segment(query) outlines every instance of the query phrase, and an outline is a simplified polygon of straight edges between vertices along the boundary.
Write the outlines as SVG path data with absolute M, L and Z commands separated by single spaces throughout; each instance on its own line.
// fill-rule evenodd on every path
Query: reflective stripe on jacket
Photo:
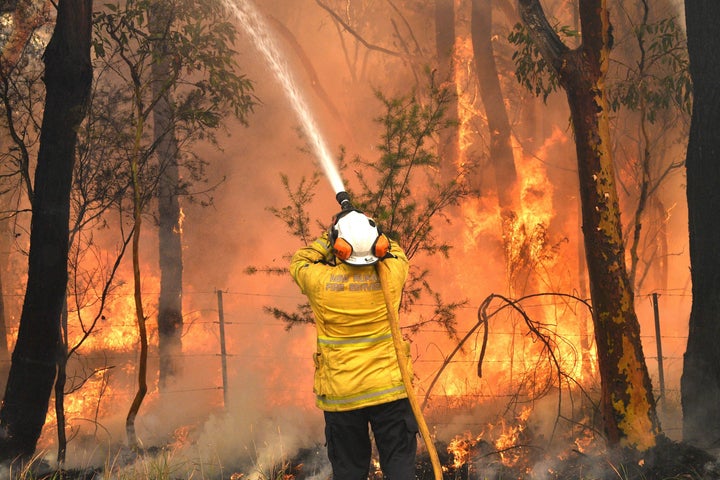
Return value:
M 318 408 L 329 411 L 341 411 L 379 404 L 407 397 L 396 356 L 381 284 L 374 266 L 353 266 L 342 263 L 331 265 L 325 262 L 330 255 L 326 237 L 322 237 L 309 246 L 302 248 L 293 256 L 290 267 L 291 275 L 307 297 L 315 316 L 317 333 L 317 350 L 314 357 L 315 364 L 314 391 Z M 388 286 L 396 311 L 399 307 L 401 294 L 408 270 L 407 257 L 396 242 L 391 242 L 391 258 L 384 259 L 389 269 L 390 282 Z M 405 361 L 410 365 L 410 348 L 406 341 Z

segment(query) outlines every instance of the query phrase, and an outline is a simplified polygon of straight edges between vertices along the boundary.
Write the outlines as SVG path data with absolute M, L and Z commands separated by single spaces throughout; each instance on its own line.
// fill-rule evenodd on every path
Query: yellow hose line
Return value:
M 432 464 L 435 480 L 443 480 L 442 470 L 437 451 L 431 438 L 429 430 L 416 397 L 407 363 L 401 360 L 405 357 L 405 350 L 403 341 L 399 326 L 398 314 L 394 307 L 393 299 L 390 297 L 388 276 L 389 272 L 389 268 L 381 261 L 376 264 L 376 268 L 380 281 L 387 309 L 394 345 L 403 382 L 405 386 L 412 409 Z

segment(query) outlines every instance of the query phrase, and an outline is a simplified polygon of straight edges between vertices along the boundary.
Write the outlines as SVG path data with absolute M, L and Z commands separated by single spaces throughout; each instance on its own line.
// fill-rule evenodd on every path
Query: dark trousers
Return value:
M 324 412 L 328 456 L 332 467 L 334 480 L 367 480 L 369 473 L 372 449 L 368 425 L 371 428 L 380 458 L 380 466 L 386 479 L 391 480 L 414 480 L 418 427 L 408 399 L 403 399 L 387 403 L 344 412 Z

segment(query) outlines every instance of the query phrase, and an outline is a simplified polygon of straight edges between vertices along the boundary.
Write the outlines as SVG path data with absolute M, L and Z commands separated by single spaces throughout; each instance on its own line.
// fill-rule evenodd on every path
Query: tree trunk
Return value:
M 178 150 L 171 110 L 170 73 L 169 57 L 165 53 L 164 44 L 167 40 L 167 31 L 173 15 L 158 1 L 149 14 L 149 29 L 159 39 L 155 43 L 155 60 L 152 64 L 153 88 L 153 97 L 158 99 L 153 111 L 155 141 L 157 146 L 156 152 L 160 168 L 158 199 L 160 288 L 158 315 L 158 336 L 160 361 L 159 372 L 159 386 L 162 391 L 169 380 L 179 372 L 179 361 L 175 358 L 182 352 L 182 342 L 181 337 L 183 328 L 182 305 L 182 280 L 183 262 L 182 257 L 180 207 L 177 192 L 179 183 Z
M 147 116 L 143 108 L 142 86 L 139 81 L 140 76 L 134 73 L 133 77 L 134 83 L 134 106 L 136 114 L 135 137 L 130 161 L 133 193 L 133 208 L 132 257 L 134 296 L 135 309 L 140 347 L 137 376 L 137 390 L 127 414 L 125 427 L 129 447 L 135 450 L 139 448 L 139 443 L 136 432 L 135 421 L 147 392 L 147 375 L 148 341 L 146 319 L 143 306 L 141 271 L 140 266 L 140 238 L 144 200 L 140 178 L 140 163 L 142 138 L 145 131 L 145 120 Z
M 9 353 L 7 338 L 7 328 L 5 310 L 2 279 L 4 275 L 1 264 L 5 262 L 0 262 L 0 362 L 8 361 Z M 4 369 L 0 366 L 0 375 L 4 375 Z M 5 233 L 7 232 L 4 228 L 0 228 L 0 232 Z
M 521 16 L 547 63 L 555 69 L 561 86 L 565 89 L 569 103 L 577 153 L 583 230 L 601 384 L 601 408 L 608 445 L 626 447 L 642 452 L 654 446 L 660 429 L 651 384 L 641 344 L 639 323 L 634 308 L 634 294 L 627 273 L 609 129 L 608 108 L 604 90 L 604 82 L 612 39 L 609 15 L 605 0 L 580 0 L 582 43 L 578 49 L 571 50 L 561 41 L 548 22 L 538 0 L 519 0 Z
M 138 387 L 126 417 L 126 431 L 129 448 L 136 449 L 140 446 L 136 433 L 135 421 L 140 408 L 147 393 L 147 370 L 148 342 L 146 320 L 143 307 L 142 288 L 140 269 L 140 235 L 142 223 L 143 202 L 139 177 L 139 149 L 144 126 L 140 97 L 136 92 L 135 98 L 138 123 L 136 127 L 135 143 L 131 162 L 131 169 L 133 192 L 133 216 L 134 222 L 132 238 L 132 260 L 135 310 L 140 346 L 138 365 Z M 136 84 L 136 89 L 140 87 Z
M 56 27 L 45 53 L 45 71 L 46 99 L 35 178 L 31 226 L 28 278 L 17 341 L 12 356 L 12 362 L 0 415 L 0 460 L 27 459 L 33 454 L 45 420 L 56 371 L 56 350 L 60 332 L 60 321 L 66 290 L 70 193 L 77 135 L 76 130 L 83 118 L 92 80 L 90 49 L 92 4 L 91 0 L 59 0 Z
M 720 350 L 717 345 L 720 338 L 720 236 L 720 223 L 716 217 L 720 204 L 720 161 L 720 137 L 717 132 L 720 124 L 720 38 L 717 33 L 717 26 L 720 19 L 720 3 L 715 1 L 686 0 L 685 5 L 690 71 L 693 84 L 693 106 L 686 162 L 692 299 L 687 349 L 685 353 L 681 389 L 684 440 L 697 446 L 717 448 L 720 441 Z
M 142 293 L 139 256 L 140 236 L 142 221 L 142 213 L 137 171 L 137 162 L 133 162 L 133 183 L 135 192 L 134 207 L 134 226 L 132 244 L 132 255 L 134 290 L 134 299 L 140 346 L 137 377 L 138 387 L 126 417 L 126 433 L 129 447 L 133 449 L 139 449 L 139 443 L 136 432 L 135 421 L 147 392 L 147 370 L 148 342 L 146 322 L 142 301 Z
M 57 425 L 57 436 L 58 440 L 57 457 L 58 464 L 62 466 L 65 462 L 67 449 L 66 420 L 64 408 L 65 390 L 65 386 L 67 382 L 68 341 L 68 319 L 67 296 L 63 306 L 63 311 L 61 317 L 61 322 L 60 339 L 57 346 L 57 377 L 54 390 L 55 396 L 55 409 Z
M 436 80 L 442 88 L 447 88 L 452 94 L 452 98 L 446 106 L 446 119 L 453 121 L 458 121 L 458 106 L 455 82 L 455 64 L 454 60 L 455 40 L 455 13 L 454 0 L 435 0 L 435 29 L 436 35 L 437 71 Z M 439 135 L 438 154 L 440 161 L 442 175 L 445 182 L 457 178 L 459 149 L 458 138 L 458 129 L 454 126 L 440 130 Z
M 517 221 L 516 208 L 517 191 L 516 187 L 517 177 L 511 140 L 511 128 L 504 102 L 492 44 L 492 0 L 472 0 L 471 27 L 473 52 L 481 98 L 485 108 L 490 136 L 490 158 L 495 174 L 495 180 L 501 217 L 506 260 L 509 260 L 507 243 L 512 242 L 513 223 Z
M 503 217 L 503 221 L 514 216 L 515 200 L 517 192 L 515 188 L 517 177 L 511 141 L 511 128 L 504 102 L 492 44 L 492 0 L 473 0 L 471 20 L 472 43 L 480 93 L 487 117 L 490 136 L 490 158 L 494 169 L 500 209 Z

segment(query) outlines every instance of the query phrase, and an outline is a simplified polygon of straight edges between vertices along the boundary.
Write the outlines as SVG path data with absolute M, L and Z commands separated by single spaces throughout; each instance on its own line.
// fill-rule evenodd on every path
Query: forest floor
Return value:
M 443 470 L 443 480 L 720 480 L 720 461 L 717 456 L 685 444 L 661 438 L 657 445 L 642 456 L 630 459 L 627 454 L 586 454 L 574 449 L 560 458 L 543 458 L 540 449 L 517 446 L 500 453 L 487 444 L 478 443 L 468 452 L 465 461 L 459 462 L 448 452 L 447 445 L 435 443 Z M 326 468 L 318 469 L 318 459 L 325 456 L 324 448 L 319 446 L 314 449 L 304 449 L 292 458 L 268 472 L 261 473 L 253 468 L 227 467 L 222 474 L 208 476 L 195 471 L 174 470 L 170 472 L 146 468 L 135 474 L 125 472 L 106 472 L 101 468 L 59 471 L 37 466 L 21 476 L 12 476 L 12 480 L 176 480 L 186 479 L 217 480 L 331 480 Z M 434 480 L 433 468 L 427 453 L 423 448 L 418 457 L 415 480 Z M 515 460 L 512 465 L 503 462 L 502 454 L 511 454 Z M 382 480 L 382 473 L 378 470 L 371 473 L 369 480 Z M 146 456 L 157 455 L 159 448 L 145 451 Z M 0 480 L 5 480 L 6 476 L 0 475 Z
M 572 450 L 561 458 L 544 458 L 536 452 L 524 447 L 525 451 L 514 465 L 508 466 L 500 461 L 498 452 L 474 451 L 469 460 L 458 467 L 444 467 L 443 480 L 450 480 L 659 480 L 720 480 L 720 463 L 717 457 L 703 450 L 667 439 L 661 438 L 657 446 L 647 452 L 641 457 L 630 458 L 622 453 L 595 455 L 582 453 L 578 450 Z M 416 476 L 417 480 L 433 480 L 432 466 L 426 455 L 422 460 Z M 451 458 L 441 459 L 442 465 L 454 465 Z

